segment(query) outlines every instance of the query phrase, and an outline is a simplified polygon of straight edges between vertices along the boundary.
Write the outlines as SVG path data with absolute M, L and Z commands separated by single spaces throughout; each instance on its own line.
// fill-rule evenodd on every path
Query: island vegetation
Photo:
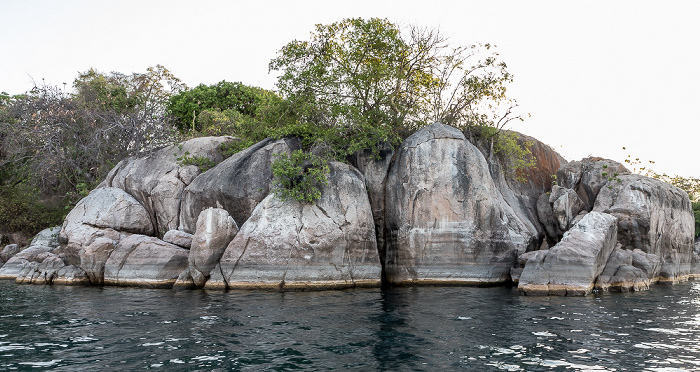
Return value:
M 97 186 L 120 160 L 193 137 L 230 135 L 237 139 L 220 146 L 224 159 L 266 138 L 278 139 L 292 136 L 300 139 L 303 149 L 279 156 L 272 165 L 279 197 L 315 202 L 320 196 L 319 187 L 326 182 L 329 160 L 347 162 L 349 157 L 361 151 L 377 155 L 382 148 L 395 148 L 412 133 L 436 121 L 458 128 L 471 140 L 480 143 L 489 155 L 507 158 L 511 175 L 521 179 L 535 160 L 527 142 L 518 142 L 516 133 L 505 130 L 509 122 L 524 120 L 516 101 L 506 95 L 508 84 L 514 79 L 492 44 L 452 45 L 438 30 L 413 26 L 402 27 L 387 20 L 354 18 L 315 27 L 308 40 L 288 42 L 269 64 L 269 69 L 281 73 L 275 91 L 227 81 L 189 88 L 164 66 L 158 65 L 138 73 L 101 72 L 92 69 L 77 75 L 71 88 L 38 83 L 28 92 L 18 95 L 0 94 L 0 227 L 5 231 L 23 231 L 31 235 L 46 227 L 59 225 L 75 204 Z M 700 196 L 700 180 L 653 173 L 647 169 L 639 170 L 682 188 L 696 202 Z M 214 166 L 211 159 L 185 154 L 177 159 L 183 164 L 194 164 L 205 170 Z M 700 230 L 700 204 L 694 202 L 696 233 Z

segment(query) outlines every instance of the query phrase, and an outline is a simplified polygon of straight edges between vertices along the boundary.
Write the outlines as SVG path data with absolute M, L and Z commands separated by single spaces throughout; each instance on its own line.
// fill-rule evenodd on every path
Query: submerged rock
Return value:
M 267 196 L 256 208 L 226 249 L 218 265 L 213 269 L 205 288 L 215 289 L 232 288 L 307 289 L 325 289 L 380 285 L 381 268 L 377 251 L 373 219 L 364 183 L 361 174 L 349 165 L 331 162 L 327 186 L 322 187 L 322 197 L 313 205 L 292 200 L 284 201 L 272 194 Z
M 528 295 L 585 295 L 592 292 L 596 279 L 602 272 L 616 244 L 617 222 L 615 217 L 606 213 L 590 212 L 565 234 L 558 244 L 547 250 L 536 251 L 527 261 L 519 279 L 518 289 Z

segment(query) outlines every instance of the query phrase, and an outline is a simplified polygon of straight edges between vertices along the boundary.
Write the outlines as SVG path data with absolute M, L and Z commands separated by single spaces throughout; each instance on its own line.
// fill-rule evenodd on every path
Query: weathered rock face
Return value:
M 365 186 L 360 173 L 348 165 L 331 162 L 330 167 L 329 183 L 322 190 L 322 197 L 314 204 L 303 204 L 296 201 L 283 201 L 271 194 L 260 203 L 228 246 L 217 267 L 213 270 L 205 288 L 266 288 L 307 289 L 340 288 L 362 286 L 380 286 L 381 270 L 375 238 L 374 225 Z
M 662 263 L 658 275 L 660 281 L 673 281 L 686 280 L 690 275 L 693 256 L 693 246 L 694 218 L 688 196 L 685 192 L 665 182 L 635 174 L 619 175 L 620 182 L 611 182 L 609 187 L 602 188 L 595 202 L 594 210 L 611 214 L 618 219 L 617 239 L 623 249 L 633 250 L 638 249 L 645 253 L 658 256 Z
M 53 247 L 58 247 L 60 243 L 58 237 L 62 226 L 55 226 L 43 230 L 38 233 L 31 241 L 30 246 L 35 246 L 37 245 Z
M 270 165 L 274 159 L 274 155 L 282 153 L 289 153 L 302 147 L 297 139 L 285 139 L 274 141 L 268 139 L 234 155 L 198 177 L 183 191 L 180 213 L 181 219 L 179 230 L 191 233 L 195 232 L 197 219 L 201 211 L 210 207 L 226 209 L 238 224 L 244 223 L 248 218 L 257 204 L 266 197 L 269 192 L 272 180 L 272 173 Z
M 560 168 L 557 172 L 557 181 L 559 185 L 565 188 L 572 189 L 578 194 L 585 206 L 586 211 L 591 211 L 595 202 L 597 195 L 603 187 L 609 183 L 609 178 L 619 177 L 622 175 L 631 173 L 621 164 L 612 160 L 593 157 L 589 157 L 581 160 L 571 162 Z
M 532 237 L 530 240 L 531 244 L 527 250 L 537 249 L 536 245 L 545 232 L 538 221 L 538 200 L 541 195 L 549 192 L 552 187 L 552 176 L 567 162 L 558 153 L 545 144 L 536 139 L 513 131 L 517 137 L 518 144 L 522 146 L 528 146 L 535 161 L 533 166 L 516 172 L 512 169 L 511 160 L 499 154 L 490 154 L 490 150 L 481 146 L 477 146 L 485 156 L 493 179 L 498 189 L 505 201 L 513 210 L 523 225 L 527 227 Z
M 20 247 L 16 244 L 7 244 L 0 252 L 0 266 L 9 260 L 11 257 L 20 252 Z
M 386 221 L 387 241 L 385 271 L 387 279 L 391 284 L 450 283 L 498 283 L 507 281 L 518 254 L 523 253 L 537 238 L 504 200 L 495 185 L 484 157 L 457 129 L 436 123 L 420 130 L 406 140 L 399 149 L 388 173 L 386 184 Z
M 182 231 L 176 230 L 170 230 L 165 233 L 162 240 L 169 243 L 177 245 L 184 248 L 189 249 L 191 246 L 194 235 Z
M 543 194 L 538 201 L 537 208 L 537 212 L 539 220 L 543 225 L 547 235 L 548 241 L 551 245 L 556 244 L 567 230 L 572 227 L 576 218 L 581 212 L 585 213 L 585 204 L 579 197 L 575 191 L 571 189 L 563 188 L 557 185 L 553 185 L 550 195 Z
M 189 265 L 188 269 L 194 284 L 199 288 L 203 287 L 209 277 L 209 274 L 216 265 L 229 244 L 235 236 L 238 231 L 238 227 L 233 219 L 226 210 L 215 208 L 209 208 L 202 211 L 198 218 L 196 232 L 194 236 L 188 258 Z
M 76 255 L 80 260 L 80 267 L 87 275 L 93 284 L 102 284 L 104 267 L 105 262 L 119 241 L 132 233 L 145 234 L 152 234 L 154 230 L 149 215 L 145 209 L 139 202 L 124 191 L 116 188 L 105 187 L 94 190 L 85 198 L 81 200 L 66 218 L 59 234 L 60 241 L 66 245 L 64 252 L 69 255 Z
M 187 268 L 187 257 L 190 251 L 165 242 L 154 237 L 139 235 L 132 235 L 120 241 L 105 263 L 104 268 L 104 284 L 108 285 L 129 286 L 139 286 L 157 288 L 171 288 L 182 271 Z
M 610 256 L 604 270 L 598 278 L 595 285 L 596 289 L 604 291 L 618 291 L 623 292 L 645 290 L 649 289 L 650 284 L 655 283 L 660 267 L 660 258 L 655 255 L 645 253 L 637 249 L 633 251 L 617 247 Z
M 528 295 L 583 295 L 591 293 L 596 279 L 602 272 L 616 244 L 617 226 L 617 221 L 615 217 L 606 213 L 590 212 L 583 219 L 566 233 L 558 244 L 550 249 L 535 252 L 528 260 L 519 279 L 518 289 Z
M 0 279 L 10 279 L 15 280 L 22 272 L 25 265 L 36 261 L 38 256 L 44 253 L 51 252 L 54 248 L 43 246 L 34 246 L 26 249 L 15 254 L 10 258 L 5 263 L 0 269 Z
M 121 189 L 106 187 L 93 190 L 89 195 L 81 200 L 66 217 L 59 236 L 60 240 L 65 241 L 69 240 L 72 229 L 78 228 L 82 225 L 87 225 L 98 228 L 108 228 L 120 231 L 149 235 L 154 232 L 148 213 L 138 201 Z
M 369 151 L 367 151 L 356 154 L 350 159 L 352 164 L 362 173 L 367 191 L 370 204 L 375 225 L 376 238 L 381 262 L 385 262 L 385 194 L 386 178 L 388 171 L 394 152 L 387 144 L 376 155 Z
M 147 211 L 152 221 L 156 235 L 163 234 L 169 230 L 178 229 L 181 195 L 183 190 L 199 173 L 199 169 L 194 165 L 182 166 L 178 164 L 177 158 L 185 156 L 195 157 L 205 157 L 216 163 L 223 160 L 219 148 L 220 144 L 233 141 L 233 137 L 204 137 L 190 140 L 177 145 L 169 146 L 155 151 L 144 157 L 124 159 L 111 171 L 101 186 L 112 187 L 123 189 L 141 203 Z

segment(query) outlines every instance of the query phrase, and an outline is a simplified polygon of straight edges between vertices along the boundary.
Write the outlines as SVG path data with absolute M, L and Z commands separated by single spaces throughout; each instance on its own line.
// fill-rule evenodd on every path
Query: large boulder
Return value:
M 518 289 L 528 295 L 585 295 L 591 293 L 596 279 L 602 272 L 616 244 L 617 220 L 614 216 L 604 213 L 590 212 L 582 220 L 565 233 L 561 241 L 551 249 L 537 251 L 526 263 L 519 280 Z
M 517 256 L 537 244 L 537 230 L 524 221 L 505 201 L 494 182 L 485 158 L 477 148 L 467 141 L 460 130 L 437 123 L 423 128 L 412 135 L 401 145 L 390 167 L 386 182 L 386 249 L 385 274 L 389 283 L 398 285 L 411 284 L 475 284 L 502 283 L 510 280 L 510 269 L 515 266 Z
M 188 257 L 188 268 L 194 284 L 199 288 L 203 287 L 209 277 L 209 274 L 216 265 L 226 249 L 228 245 L 233 239 L 238 231 L 238 227 L 233 219 L 226 210 L 215 208 L 208 208 L 201 212 L 197 221 L 197 226 Z
M 20 247 L 16 244 L 7 244 L 0 252 L 0 266 L 9 260 L 11 257 L 20 252 Z
M 62 248 L 64 255 L 79 257 L 79 266 L 86 274 L 93 284 L 102 284 L 105 262 L 120 240 L 133 233 L 146 235 L 154 233 L 154 229 L 147 211 L 137 200 L 123 190 L 110 187 L 104 187 L 93 190 L 88 196 L 81 200 L 67 216 L 59 234 L 59 240 L 66 246 Z
M 266 197 L 256 208 L 227 248 L 218 265 L 213 270 L 205 288 L 253 288 L 308 289 L 341 288 L 380 285 L 381 268 L 377 250 L 373 219 L 362 175 L 350 165 L 331 162 L 327 186 L 322 187 L 322 197 L 312 205 L 292 200 L 283 201 L 273 194 Z
M 619 175 L 619 182 L 611 182 L 608 187 L 602 188 L 595 202 L 594 211 L 608 213 L 616 217 L 618 222 L 617 239 L 623 249 L 631 250 L 638 249 L 645 253 L 658 256 L 661 261 L 659 272 L 652 275 L 662 281 L 675 282 L 688 279 L 691 272 L 694 242 L 693 235 L 695 223 L 690 201 L 687 194 L 679 188 L 659 180 L 635 174 Z
M 574 223 L 580 212 L 586 213 L 586 206 L 575 191 L 571 189 L 561 187 L 557 185 L 553 185 L 550 193 L 542 195 L 539 199 L 537 205 L 537 210 L 538 218 L 545 230 L 549 243 L 553 245 L 560 240 L 563 235 Z
M 180 211 L 180 230 L 193 234 L 196 229 L 197 218 L 202 210 L 212 207 L 225 209 L 239 225 L 244 223 L 248 218 L 257 204 L 268 195 L 272 181 L 271 164 L 276 154 L 289 153 L 300 148 L 302 144 L 296 139 L 283 139 L 275 141 L 268 139 L 256 144 L 247 149 L 232 156 L 195 179 L 182 193 L 182 203 Z
M 569 162 L 558 170 L 556 180 L 559 185 L 565 188 L 572 189 L 576 192 L 584 204 L 586 211 L 591 211 L 600 190 L 609 183 L 615 183 L 620 176 L 630 173 L 628 169 L 622 164 L 612 160 L 596 157 L 590 157 L 577 161 Z
M 187 258 L 189 251 L 156 238 L 142 235 L 132 235 L 120 241 L 105 263 L 104 270 L 104 285 L 135 286 L 158 288 L 171 288 L 178 276 L 187 266 Z
M 100 186 L 107 187 L 116 187 L 124 190 L 138 200 L 145 208 L 152 221 L 156 236 L 160 236 L 169 230 L 177 229 L 179 224 L 180 205 L 182 192 L 200 172 L 198 166 L 181 164 L 184 157 L 197 158 L 207 158 L 213 163 L 221 162 L 223 158 L 219 145 L 235 140 L 231 137 L 203 137 L 186 141 L 180 144 L 168 146 L 152 152 L 145 156 L 128 158 L 122 161 L 113 168 Z

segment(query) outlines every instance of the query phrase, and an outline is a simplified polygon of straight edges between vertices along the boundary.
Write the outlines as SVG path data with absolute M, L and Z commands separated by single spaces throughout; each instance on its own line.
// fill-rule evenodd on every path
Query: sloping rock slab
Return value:
M 518 289 L 528 295 L 586 295 L 591 293 L 596 279 L 602 272 L 616 244 L 617 221 L 614 216 L 596 212 L 591 212 L 565 234 L 560 242 L 549 250 L 537 251 L 527 262 L 519 279 Z
M 300 142 L 295 139 L 283 139 L 275 141 L 266 139 L 232 156 L 195 179 L 183 192 L 180 213 L 181 219 L 179 229 L 188 233 L 194 234 L 196 229 L 196 223 L 201 211 L 209 207 L 225 209 L 239 225 L 244 223 L 248 218 L 257 204 L 268 195 L 272 180 L 271 164 L 276 154 L 289 153 L 301 147 Z
M 609 186 L 601 189 L 594 207 L 594 211 L 608 213 L 616 217 L 618 221 L 617 239 L 623 249 L 633 250 L 638 249 L 645 253 L 656 255 L 661 259 L 659 272 L 651 274 L 650 278 L 658 276 L 660 281 L 673 282 L 687 280 L 690 276 L 693 257 L 694 237 L 693 233 L 695 222 L 689 198 L 685 192 L 674 186 L 656 179 L 634 174 L 619 175 L 620 182 L 611 182 Z
M 386 254 L 385 271 L 388 282 L 397 285 L 430 284 L 487 284 L 504 283 L 510 279 L 510 269 L 515 266 L 516 258 L 531 245 L 537 231 L 530 228 L 520 220 L 515 212 L 504 200 L 492 179 L 487 162 L 481 152 L 465 139 L 464 135 L 457 129 L 437 123 L 421 129 L 408 138 L 399 149 L 391 166 L 386 181 Z
M 178 276 L 187 266 L 187 259 L 189 251 L 156 238 L 140 235 L 132 235 L 120 241 L 105 263 L 104 270 L 104 285 L 135 286 L 155 288 L 172 288 Z
M 210 289 L 243 288 L 290 289 L 294 290 L 343 288 L 367 286 L 378 287 L 380 283 L 381 271 L 371 210 L 361 174 L 355 168 L 339 163 L 330 163 L 329 184 L 322 189 L 322 197 L 314 204 L 305 204 L 295 201 L 283 201 L 271 194 L 260 203 L 227 248 L 205 287 Z

